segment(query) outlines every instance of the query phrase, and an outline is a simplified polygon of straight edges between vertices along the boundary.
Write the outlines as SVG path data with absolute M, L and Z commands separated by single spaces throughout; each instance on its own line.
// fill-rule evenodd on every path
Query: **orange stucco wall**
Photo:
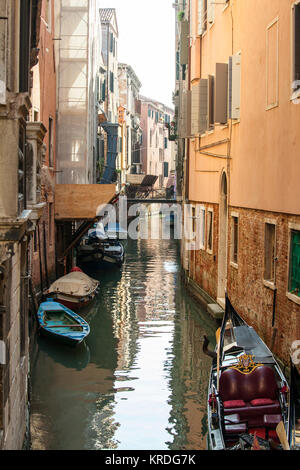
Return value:
M 300 104 L 294 104 L 291 100 L 292 38 L 292 0 L 232 0 L 227 8 L 222 5 L 215 4 L 215 19 L 201 38 L 196 36 L 192 41 L 191 54 L 191 87 L 201 78 L 206 78 L 209 74 L 214 75 L 216 62 L 228 63 L 228 57 L 241 52 L 241 117 L 239 122 L 228 122 L 227 126 L 216 125 L 214 130 L 191 140 L 190 151 L 189 199 L 195 201 L 219 202 L 221 172 L 225 168 L 230 176 L 230 205 L 272 211 L 296 214 L 300 214 L 300 186 L 298 180 L 300 165 L 299 153 L 300 141 Z M 267 28 L 278 17 L 278 24 L 278 105 L 267 110 Z M 223 144 L 206 150 L 221 155 L 230 154 L 230 160 L 201 155 L 196 149 L 227 138 L 231 138 L 231 144 Z M 193 0 L 193 6 L 197 12 L 198 1 Z M 268 86 L 274 89 L 277 85 L 272 82 Z

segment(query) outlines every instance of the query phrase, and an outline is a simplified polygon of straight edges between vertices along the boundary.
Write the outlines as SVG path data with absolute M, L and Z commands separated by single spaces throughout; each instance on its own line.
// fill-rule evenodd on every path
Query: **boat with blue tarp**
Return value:
M 77 314 L 68 308 L 52 299 L 48 298 L 46 301 L 40 304 L 37 315 L 40 331 L 40 333 L 51 338 L 59 341 L 65 344 L 74 345 L 74 346 L 82 342 L 87 337 L 90 332 L 90 328 L 87 322 Z

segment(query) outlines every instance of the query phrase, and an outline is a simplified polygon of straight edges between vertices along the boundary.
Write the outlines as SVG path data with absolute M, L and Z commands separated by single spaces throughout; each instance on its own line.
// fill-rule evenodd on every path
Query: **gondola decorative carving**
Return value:
M 264 364 L 258 363 L 257 364 L 254 360 L 254 356 L 250 354 L 244 354 L 238 358 L 238 362 L 236 365 L 229 367 L 236 370 L 243 374 L 249 374 L 253 372 L 256 368 L 263 365 Z

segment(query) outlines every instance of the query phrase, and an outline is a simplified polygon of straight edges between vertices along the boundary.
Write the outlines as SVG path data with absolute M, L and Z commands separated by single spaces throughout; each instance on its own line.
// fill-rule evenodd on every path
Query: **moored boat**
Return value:
M 253 328 L 248 325 L 237 313 L 226 295 L 226 303 L 225 312 L 221 328 L 217 331 L 217 346 L 215 352 L 210 354 L 213 358 L 208 390 L 208 448 L 214 450 L 223 450 L 237 447 L 241 441 L 250 443 L 258 439 L 266 444 L 265 448 L 269 448 L 269 441 L 280 447 L 280 442 L 278 429 L 280 424 L 281 434 L 288 435 L 290 412 L 289 387 L 286 379 L 272 353 Z
M 291 411 L 289 435 L 289 439 L 290 445 L 292 450 L 300 450 L 300 375 L 296 366 L 293 362 L 291 357 L 290 372 L 290 393 Z
M 46 295 L 48 295 L 56 301 L 73 310 L 76 310 L 89 304 L 95 297 L 98 291 L 99 285 L 99 281 L 92 278 L 82 272 L 80 268 L 77 267 L 72 269 L 70 273 L 56 280 L 49 288 L 46 292 Z
M 125 239 L 127 235 L 127 230 L 123 229 L 118 223 L 114 224 L 109 224 L 104 228 L 102 223 L 97 223 L 93 228 L 89 230 L 87 235 L 83 238 L 81 243 L 77 248 L 77 254 L 79 263 L 104 262 L 120 266 L 123 264 L 125 257 L 125 249 L 123 244 L 119 239 L 120 237 Z
M 40 329 L 40 333 L 51 338 L 59 341 L 62 343 L 75 346 L 80 343 L 86 338 L 90 331 L 90 327 L 86 321 L 74 312 L 63 305 L 49 298 L 44 302 L 40 304 L 37 315 Z

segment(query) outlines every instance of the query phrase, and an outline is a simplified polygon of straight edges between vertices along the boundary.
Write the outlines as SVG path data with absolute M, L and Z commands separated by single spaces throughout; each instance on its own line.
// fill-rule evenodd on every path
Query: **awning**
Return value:
M 57 184 L 55 188 L 55 219 L 63 221 L 72 220 L 92 220 L 96 218 L 98 207 L 104 204 L 108 204 L 112 199 L 116 193 L 116 184 Z

